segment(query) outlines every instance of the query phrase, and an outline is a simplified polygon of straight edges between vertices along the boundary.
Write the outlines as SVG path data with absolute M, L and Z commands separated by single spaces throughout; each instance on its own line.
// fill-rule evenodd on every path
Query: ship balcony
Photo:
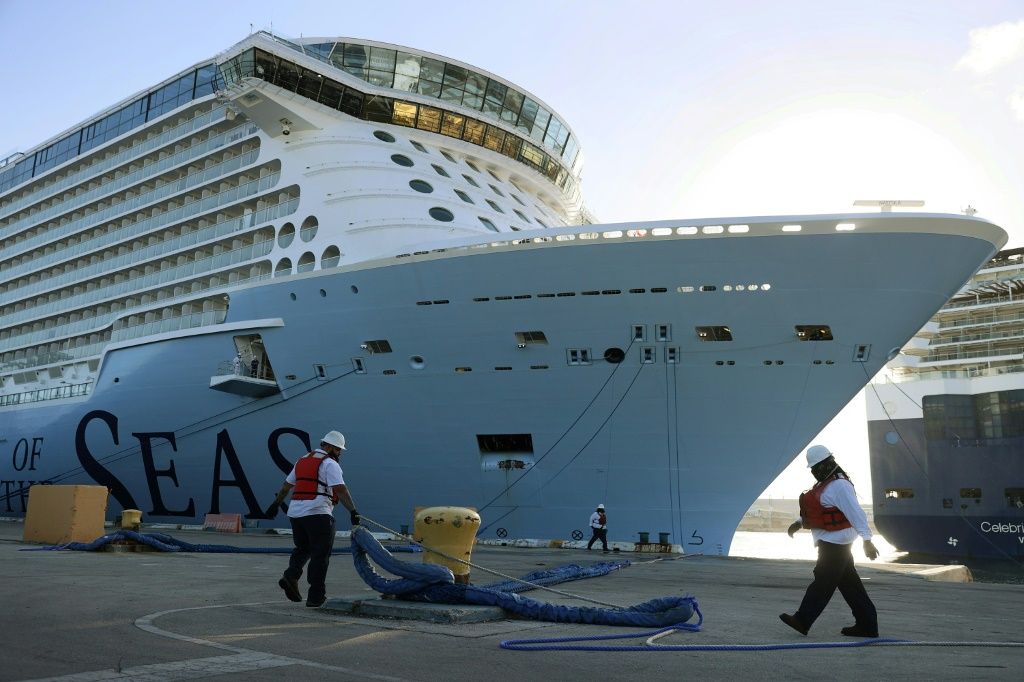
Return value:
M 1019 312 L 999 315 L 991 314 L 975 317 L 951 319 L 941 319 L 939 322 L 939 330 L 945 330 L 956 328 L 966 328 L 988 326 L 999 324 L 999 325 L 1024 320 L 1024 312 Z
M 931 339 L 939 333 L 940 327 L 939 323 L 934 320 L 930 320 L 923 328 L 916 333 L 914 339 Z
M 918 366 L 923 368 L 949 366 L 953 365 L 991 363 L 1024 360 L 1024 348 L 991 349 L 956 353 L 942 353 L 930 355 L 923 358 Z
M 218 373 L 211 378 L 209 388 L 219 391 L 252 398 L 263 398 L 280 392 L 280 388 L 271 370 L 267 367 L 260 366 L 254 374 L 249 372 L 245 369 L 235 370 L 229 362 L 221 365 L 218 369 Z
M 990 332 L 986 332 L 971 334 L 966 334 L 933 338 L 928 345 L 933 349 L 952 346 L 956 346 L 983 343 L 991 343 L 996 341 L 1009 339 L 1024 340 L 1024 326 L 1016 329 L 996 333 Z

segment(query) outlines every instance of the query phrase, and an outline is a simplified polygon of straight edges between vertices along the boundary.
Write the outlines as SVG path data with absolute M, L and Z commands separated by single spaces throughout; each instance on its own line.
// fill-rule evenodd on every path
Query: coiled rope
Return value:
M 680 629 L 699 629 L 700 623 L 690 626 L 686 623 L 696 612 L 702 621 L 696 600 L 691 596 L 658 598 L 624 608 L 616 606 L 610 608 L 577 607 L 540 602 L 512 593 L 485 587 L 455 584 L 453 574 L 447 567 L 429 564 L 417 565 L 397 561 L 363 526 L 355 526 L 352 533 L 353 559 L 357 572 L 371 588 L 381 593 L 394 595 L 406 600 L 456 604 L 471 604 L 495 606 L 524 617 L 552 622 L 651 627 L 675 626 Z M 549 587 L 504 575 L 481 567 L 473 566 L 517 582 L 531 584 L 537 588 L 564 594 Z M 369 562 L 369 558 L 386 570 L 401 577 L 397 579 L 388 579 L 378 575 Z M 452 557 L 446 557 L 472 566 L 469 562 Z M 595 601 L 575 595 L 566 595 L 573 598 Z M 436 551 L 425 546 L 425 550 Z

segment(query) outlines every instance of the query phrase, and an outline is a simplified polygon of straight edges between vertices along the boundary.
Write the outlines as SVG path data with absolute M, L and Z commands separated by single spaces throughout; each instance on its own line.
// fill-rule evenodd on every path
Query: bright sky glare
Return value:
M 391 42 L 436 52 L 490 70 L 534 93 L 557 110 L 577 134 L 585 153 L 584 192 L 589 208 L 602 222 L 849 211 L 855 199 L 923 199 L 927 211 L 958 213 L 969 205 L 1011 233 L 1009 246 L 1024 246 L 1024 5 L 1018 0 L 867 0 L 845 3 L 818 0 L 742 1 L 671 0 L 642 2 L 521 0 L 513 5 L 459 1 L 438 5 L 392 0 L 386 3 L 290 2 L 158 2 L 0 0 L 0 40 L 6 55 L 0 111 L 0 158 L 32 148 L 109 106 L 231 46 L 254 29 L 269 28 L 284 36 L 347 36 Z M 864 402 L 859 395 L 818 438 L 835 451 L 865 496 L 869 493 Z M 799 459 L 765 492 L 779 498 L 797 495 L 811 481 Z

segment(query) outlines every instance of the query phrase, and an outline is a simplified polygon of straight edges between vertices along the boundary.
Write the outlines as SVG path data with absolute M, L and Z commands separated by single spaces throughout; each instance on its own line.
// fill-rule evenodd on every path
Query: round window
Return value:
M 318 219 L 314 216 L 308 216 L 303 222 L 300 231 L 300 237 L 303 242 L 309 242 L 315 237 L 318 230 Z
M 390 157 L 392 161 L 397 164 L 406 167 L 410 167 L 414 165 L 412 160 L 406 156 L 399 154 L 394 154 Z
M 428 183 L 422 180 L 414 179 L 409 182 L 409 186 L 413 189 L 419 192 L 424 193 L 429 193 L 433 192 L 433 187 Z
M 293 242 L 295 235 L 295 229 L 293 223 L 286 223 L 281 228 L 278 235 L 278 245 L 282 248 L 286 248 Z
M 443 222 L 450 222 L 454 220 L 454 216 L 452 212 L 447 209 L 440 207 L 432 207 L 429 211 L 430 216 L 436 220 Z
M 387 132 L 381 130 L 377 130 L 372 134 L 378 139 L 389 143 L 393 143 L 397 140 L 394 136 Z

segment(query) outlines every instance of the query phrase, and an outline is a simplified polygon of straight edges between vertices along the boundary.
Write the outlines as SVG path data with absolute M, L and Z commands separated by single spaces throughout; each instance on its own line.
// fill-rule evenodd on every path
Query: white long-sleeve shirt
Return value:
M 590 526 L 593 528 L 602 529 L 606 526 L 600 523 L 600 517 L 599 513 L 595 511 L 591 516 L 590 521 Z
M 835 507 L 842 511 L 851 524 L 851 528 L 833 531 L 815 528 L 811 529 L 814 542 L 823 541 L 834 544 L 849 545 L 856 541 L 858 536 L 866 540 L 871 540 L 872 536 L 866 517 L 857 499 L 855 489 L 852 483 L 846 479 L 838 478 L 827 485 L 821 496 L 821 504 L 825 507 Z

